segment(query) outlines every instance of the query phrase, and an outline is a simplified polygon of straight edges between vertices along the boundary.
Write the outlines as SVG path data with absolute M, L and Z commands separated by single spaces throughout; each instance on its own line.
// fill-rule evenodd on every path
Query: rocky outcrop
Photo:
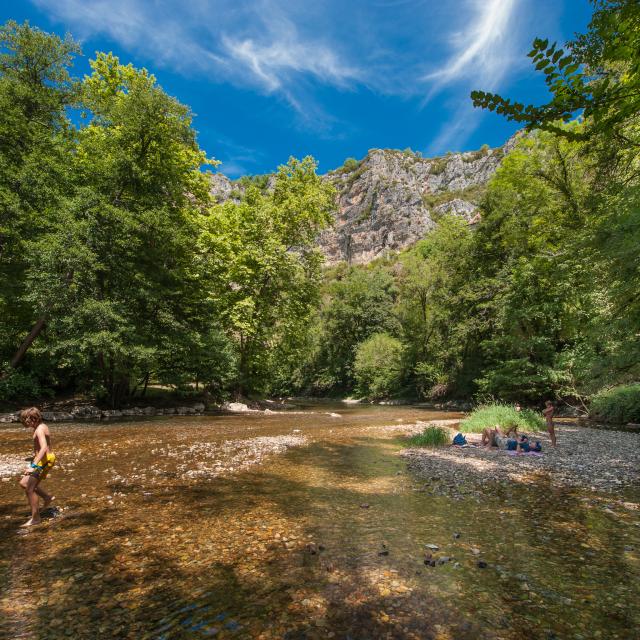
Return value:
M 223 202 L 230 199 L 235 199 L 234 196 L 242 192 L 236 186 L 228 177 L 221 173 L 210 174 L 210 192 L 215 202 Z
M 440 158 L 426 159 L 412 153 L 393 150 L 373 150 L 357 165 L 331 172 L 328 177 L 339 191 L 335 225 L 321 235 L 320 245 L 329 265 L 342 260 L 355 264 L 363 263 L 409 246 L 425 236 L 436 225 L 439 218 L 449 213 L 471 221 L 476 214 L 477 204 L 486 184 L 495 171 L 503 155 L 502 149 L 484 149 L 477 152 L 453 154 Z
M 330 172 L 324 177 L 336 187 L 338 194 L 334 225 L 320 235 L 319 245 L 329 266 L 343 260 L 353 264 L 364 263 L 411 245 L 426 235 L 444 214 L 454 214 L 474 225 L 479 220 L 477 206 L 488 181 L 495 172 L 505 154 L 512 148 L 516 140 L 515 135 L 503 147 L 492 149 L 485 146 L 477 151 L 450 154 L 436 158 L 425 158 L 414 152 L 385 149 L 373 149 L 360 161 L 348 160 L 343 167 Z M 212 176 L 211 193 L 218 202 L 239 198 L 244 190 L 242 184 L 230 180 L 220 173 Z

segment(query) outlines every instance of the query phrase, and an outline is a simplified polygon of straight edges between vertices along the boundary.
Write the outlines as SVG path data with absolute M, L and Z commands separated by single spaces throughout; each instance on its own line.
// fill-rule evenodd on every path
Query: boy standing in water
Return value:
M 545 409 L 543 410 L 543 414 L 546 420 L 547 427 L 553 447 L 556 447 L 556 442 L 555 429 L 553 419 L 555 409 L 553 403 L 549 400 L 545 400 Z
M 19 485 L 24 489 L 31 509 L 31 518 L 21 527 L 27 527 L 39 524 L 41 520 L 39 509 L 39 498 L 43 498 L 45 509 L 55 499 L 40 487 L 40 482 L 45 479 L 49 471 L 55 463 L 55 456 L 52 449 L 50 432 L 46 424 L 42 423 L 42 415 L 36 407 L 31 407 L 20 412 L 20 419 L 23 425 L 33 430 L 33 437 L 34 455 L 29 468 L 26 469 Z

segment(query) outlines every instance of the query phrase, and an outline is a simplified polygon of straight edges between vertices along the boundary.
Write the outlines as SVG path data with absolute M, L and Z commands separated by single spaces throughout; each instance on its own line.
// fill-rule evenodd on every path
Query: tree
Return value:
M 279 168 L 272 191 L 264 191 L 257 186 L 249 186 L 241 202 L 228 202 L 213 208 L 210 215 L 203 220 L 204 230 L 199 246 L 205 260 L 209 294 L 227 332 L 233 337 L 238 349 L 239 367 L 236 394 L 269 389 L 269 379 L 280 365 L 273 357 L 292 344 L 292 337 L 305 332 L 305 325 L 317 302 L 322 258 L 315 244 L 316 235 L 329 223 L 334 202 L 334 188 L 316 174 L 316 163 L 310 156 L 301 161 L 291 158 L 287 164 Z
M 406 366 L 410 372 L 409 378 L 416 386 L 419 394 L 451 392 L 461 381 L 459 377 L 470 349 L 469 334 L 472 324 L 469 317 L 467 301 L 470 267 L 469 263 L 472 238 L 468 223 L 463 219 L 447 216 L 440 220 L 437 228 L 400 257 L 398 316 L 402 325 L 402 333 L 406 354 Z
M 10 20 L 0 30 L 0 359 L 10 359 L 13 367 L 18 365 L 29 347 L 45 326 L 48 307 L 43 301 L 32 302 L 24 297 L 24 280 L 31 261 L 30 245 L 48 233 L 55 221 L 61 201 L 73 189 L 73 180 L 69 169 L 72 158 L 74 133 L 64 110 L 76 101 L 77 84 L 69 74 L 73 59 L 80 51 L 78 46 L 69 36 L 64 39 L 43 32 L 27 23 L 20 25 Z M 22 347 L 15 351 L 21 341 Z
M 599 310 L 598 298 L 600 292 L 595 265 L 588 257 L 588 221 L 586 206 L 592 161 L 582 153 L 582 145 L 543 131 L 523 139 L 503 163 L 490 183 L 483 205 L 483 220 L 476 234 L 474 262 L 477 266 L 475 281 L 476 308 L 486 319 L 481 345 L 485 359 L 484 371 L 478 380 L 480 391 L 507 400 L 536 401 L 558 390 L 563 377 L 562 354 L 578 347 L 586 336 L 588 326 Z
M 577 184 L 582 192 L 577 198 L 567 191 L 561 195 L 574 201 L 569 211 L 578 223 L 579 231 L 574 226 L 570 232 L 580 238 L 579 250 L 593 289 L 600 297 L 599 312 L 587 328 L 591 335 L 589 347 L 582 345 L 577 358 L 567 353 L 567 362 L 579 363 L 584 375 L 580 386 L 591 389 L 596 379 L 602 384 L 632 379 L 640 373 L 640 352 L 636 335 L 640 329 L 640 273 L 637 267 L 640 256 L 640 226 L 638 149 L 640 142 L 640 7 L 635 0 L 599 0 L 593 2 L 595 10 L 587 32 L 568 43 L 566 51 L 537 38 L 530 54 L 537 68 L 543 72 L 552 94 L 551 102 L 540 107 L 520 105 L 493 94 L 473 92 L 474 104 L 497 111 L 510 119 L 524 123 L 529 130 L 540 129 L 550 131 L 559 139 L 589 143 L 577 148 L 588 167 Z M 562 124 L 577 114 L 581 115 L 582 125 L 566 127 Z M 554 177 L 557 185 L 568 185 L 561 172 Z M 586 367 L 585 358 L 588 353 L 590 362 Z M 561 143 L 556 141 L 553 146 L 560 149 Z
M 353 367 L 357 346 L 374 333 L 387 332 L 392 335 L 399 333 L 399 325 L 393 309 L 397 291 L 393 276 L 382 264 L 368 267 L 340 267 L 335 278 L 328 283 L 320 314 L 321 331 L 318 336 L 318 349 L 316 353 L 315 378 L 312 384 L 320 391 L 351 389 L 354 383 Z
M 49 233 L 32 243 L 33 264 L 26 275 L 27 299 L 52 310 L 48 336 L 54 352 L 96 385 L 115 407 L 122 403 L 136 387 L 136 381 L 160 367 L 159 357 L 169 341 L 179 341 L 190 332 L 192 323 L 203 316 L 195 248 L 199 218 L 208 203 L 207 177 L 199 169 L 209 162 L 196 143 L 189 110 L 162 91 L 151 74 L 120 63 L 112 54 L 99 54 L 91 63 L 93 73 L 83 81 L 81 98 L 90 122 L 77 132 L 78 141 L 72 164 L 76 188 L 74 194 L 66 199 Z
M 383 333 L 376 333 L 357 346 L 354 364 L 354 376 L 356 381 L 358 393 L 370 399 L 378 399 L 391 396 L 400 389 L 403 369 L 403 349 L 402 344 L 398 339 Z

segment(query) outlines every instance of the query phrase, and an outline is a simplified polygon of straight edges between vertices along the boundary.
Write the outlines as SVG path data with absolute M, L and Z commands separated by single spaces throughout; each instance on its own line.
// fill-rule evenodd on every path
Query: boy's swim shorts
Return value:
M 50 469 L 54 466 L 56 458 L 54 453 L 47 453 L 43 459 L 39 462 L 36 468 L 32 468 L 31 472 L 28 474 L 40 480 L 44 480 L 47 476 Z

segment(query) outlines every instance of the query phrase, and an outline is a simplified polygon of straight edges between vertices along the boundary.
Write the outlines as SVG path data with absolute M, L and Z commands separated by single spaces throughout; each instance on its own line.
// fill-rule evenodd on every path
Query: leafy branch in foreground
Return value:
M 535 65 L 535 69 L 543 73 L 552 97 L 548 103 L 539 106 L 523 104 L 490 92 L 472 91 L 471 96 L 474 106 L 494 111 L 510 120 L 524 124 L 527 130 L 544 129 L 573 140 L 584 140 L 597 133 L 615 133 L 621 136 L 620 127 L 640 111 L 640 4 L 635 0 L 593 0 L 595 11 L 587 33 L 568 43 L 565 49 L 549 43 L 548 39 L 536 39 L 528 55 Z M 568 130 L 558 125 L 558 121 L 568 122 L 580 112 L 585 119 L 590 119 L 591 126 L 583 130 Z

